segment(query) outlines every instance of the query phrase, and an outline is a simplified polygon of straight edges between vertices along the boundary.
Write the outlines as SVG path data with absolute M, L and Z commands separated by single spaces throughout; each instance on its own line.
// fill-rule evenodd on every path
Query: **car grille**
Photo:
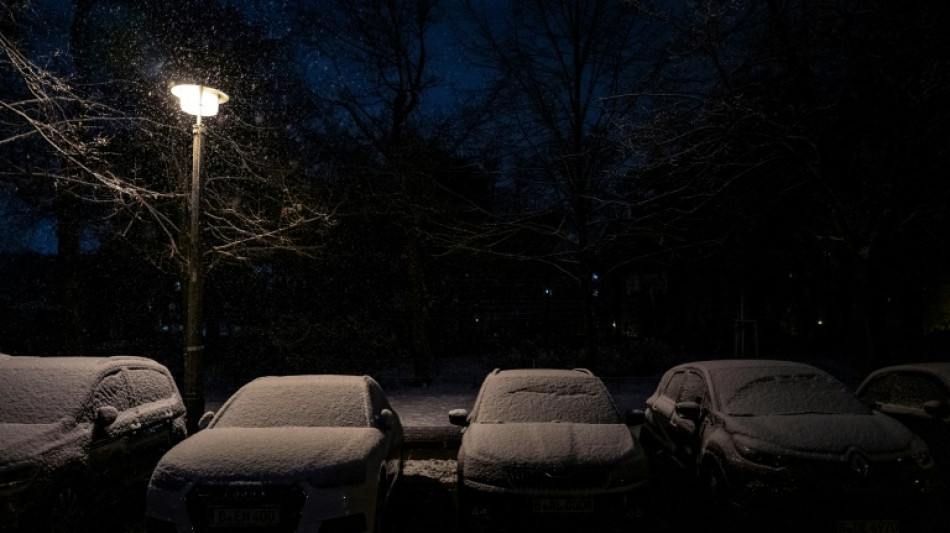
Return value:
M 282 533 L 295 531 L 301 516 L 306 496 L 299 487 L 291 485 L 240 484 L 242 485 L 200 485 L 193 488 L 189 493 L 186 500 L 189 516 L 196 533 L 212 533 L 233 530 L 252 530 L 257 533 Z M 280 517 L 274 523 L 258 524 L 253 527 L 240 527 L 234 524 L 216 523 L 215 514 L 224 511 L 231 513 L 266 510 L 270 517 Z
M 610 480 L 609 470 L 597 469 L 566 470 L 550 469 L 520 469 L 508 472 L 508 480 L 513 488 L 524 490 L 602 490 L 608 487 Z

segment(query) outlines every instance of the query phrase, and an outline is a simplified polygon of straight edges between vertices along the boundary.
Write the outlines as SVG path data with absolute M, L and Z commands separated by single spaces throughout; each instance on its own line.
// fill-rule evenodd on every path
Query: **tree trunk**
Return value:
M 54 206 L 56 212 L 58 248 L 57 253 L 58 291 L 59 295 L 61 344 L 58 349 L 63 355 L 86 355 L 89 350 L 89 337 L 87 327 L 87 319 L 86 290 L 83 282 L 81 258 L 81 201 L 69 191 L 69 186 L 64 185 L 57 188 L 55 193 Z

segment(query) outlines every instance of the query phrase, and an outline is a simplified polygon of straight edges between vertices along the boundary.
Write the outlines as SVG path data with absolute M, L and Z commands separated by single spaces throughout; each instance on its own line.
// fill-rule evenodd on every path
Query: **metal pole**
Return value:
M 192 177 L 188 205 L 189 226 L 188 226 L 186 267 L 184 345 L 184 387 L 183 398 L 187 411 L 187 425 L 189 434 L 197 431 L 197 424 L 204 411 L 205 401 L 203 388 L 204 376 L 203 359 L 202 304 L 204 273 L 201 261 L 200 208 L 202 151 L 202 145 L 204 130 L 199 113 L 193 132 L 193 158 Z

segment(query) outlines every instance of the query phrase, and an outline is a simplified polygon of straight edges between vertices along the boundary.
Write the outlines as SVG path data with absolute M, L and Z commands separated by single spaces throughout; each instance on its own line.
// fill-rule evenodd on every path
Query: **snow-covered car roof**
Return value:
M 374 416 L 370 388 L 379 386 L 370 376 L 316 375 L 295 375 L 291 376 L 268 376 L 255 379 L 238 390 L 223 406 L 209 427 L 269 427 L 292 426 L 327 427 L 369 427 Z
M 480 423 L 559 422 L 602 424 L 612 424 L 621 423 L 616 407 L 601 380 L 586 370 L 538 369 L 495 370 L 486 377 L 475 408 L 475 420 Z
M 127 366 L 150 367 L 167 373 L 163 366 L 150 359 L 128 356 L 96 357 L 60 357 L 4 356 L 0 358 L 0 422 L 25 423 L 53 422 L 67 416 L 74 416 L 81 409 L 101 376 Z
M 871 379 L 882 374 L 894 372 L 913 372 L 926 374 L 940 380 L 946 387 L 950 388 L 950 362 L 918 362 L 916 363 L 908 363 L 884 367 L 871 372 L 865 380 L 865 384 Z
M 791 361 L 771 360 L 709 360 L 680 365 L 671 370 L 692 369 L 704 373 L 711 384 L 711 394 L 719 409 L 734 415 L 820 413 L 869 414 L 870 409 L 853 395 L 844 384 L 829 374 L 811 365 Z

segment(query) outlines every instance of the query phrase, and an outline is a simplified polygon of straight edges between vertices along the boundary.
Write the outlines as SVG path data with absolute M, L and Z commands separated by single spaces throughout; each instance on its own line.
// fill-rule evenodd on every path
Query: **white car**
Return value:
M 634 434 L 635 416 L 622 418 L 602 381 L 587 370 L 533 369 L 494 370 L 484 380 L 471 413 L 463 409 L 450 411 L 450 422 L 464 427 L 458 459 L 459 526 L 468 527 L 470 522 L 492 527 L 532 524 L 539 521 L 571 523 L 581 529 L 603 531 L 623 524 L 636 507 L 637 497 L 648 481 L 648 461 Z
M 53 531 L 103 530 L 126 509 L 141 509 L 149 476 L 160 457 L 186 436 L 185 407 L 168 368 L 150 359 L 125 356 L 101 357 L 42 357 L 0 355 L 0 530 Z
M 160 461 L 151 478 L 147 497 L 146 526 L 149 533 L 166 532 L 218 531 L 233 529 L 274 532 L 332 531 L 356 533 L 375 530 L 382 509 L 402 468 L 403 427 L 377 382 L 368 376 L 309 375 L 258 378 L 239 389 L 215 415 L 206 414 L 199 426 L 207 426 L 169 451 Z

